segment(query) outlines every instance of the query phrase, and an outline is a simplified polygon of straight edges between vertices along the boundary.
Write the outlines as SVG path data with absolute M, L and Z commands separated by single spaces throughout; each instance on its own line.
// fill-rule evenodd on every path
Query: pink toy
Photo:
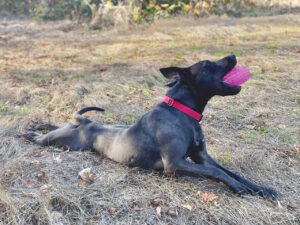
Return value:
M 224 76 L 222 81 L 229 84 L 234 85 L 240 85 L 248 81 L 250 77 L 250 73 L 248 69 L 241 67 L 234 67 L 233 69 Z

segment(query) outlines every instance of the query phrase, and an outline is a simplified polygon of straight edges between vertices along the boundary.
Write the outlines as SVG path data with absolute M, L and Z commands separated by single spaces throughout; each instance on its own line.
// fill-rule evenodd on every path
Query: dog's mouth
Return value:
M 228 95 L 235 95 L 239 93 L 241 91 L 242 87 L 239 85 L 235 85 L 229 84 L 225 82 L 222 82 L 223 90 L 223 92 L 225 96 Z
M 223 87 L 225 87 L 227 89 L 231 89 L 236 90 L 234 89 L 238 90 L 239 89 L 240 91 L 241 87 L 241 86 L 237 84 L 230 82 L 230 80 L 226 78 L 228 78 L 228 73 L 230 76 L 230 72 L 236 67 L 234 65 L 233 68 L 223 76 L 222 81 L 221 80 Z
M 230 95 L 234 95 L 238 94 L 241 90 L 242 86 L 241 88 L 241 85 L 234 85 L 224 82 L 222 82 L 223 88 L 226 90 L 228 91 L 226 92 L 230 92 Z
M 222 82 L 235 86 L 239 86 L 244 83 L 248 81 L 250 77 L 250 73 L 248 69 L 247 68 L 239 67 L 234 67 L 222 78 Z
M 233 67 L 230 71 L 223 76 L 222 81 L 223 90 L 227 93 L 231 95 L 233 95 L 238 94 L 241 89 L 241 84 L 242 84 L 248 81 L 250 77 L 250 73 L 248 69 L 241 67 Z

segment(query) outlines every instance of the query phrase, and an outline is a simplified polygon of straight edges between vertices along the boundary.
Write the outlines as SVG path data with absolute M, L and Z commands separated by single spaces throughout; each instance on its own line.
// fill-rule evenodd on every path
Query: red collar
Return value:
M 201 120 L 203 116 L 190 108 L 180 103 L 175 101 L 171 98 L 167 97 L 169 96 L 164 96 L 163 99 L 164 102 L 170 106 L 175 108 L 180 111 L 195 119 L 199 121 L 201 121 Z

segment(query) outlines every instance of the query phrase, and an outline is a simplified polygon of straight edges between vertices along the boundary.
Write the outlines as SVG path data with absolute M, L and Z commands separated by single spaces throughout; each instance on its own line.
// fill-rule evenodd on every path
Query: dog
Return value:
M 212 178 L 227 185 L 233 192 L 242 195 L 247 194 L 258 195 L 273 200 L 280 200 L 280 195 L 270 188 L 259 186 L 230 171 L 217 163 L 207 152 L 204 136 L 199 122 L 205 107 L 210 99 L 215 95 L 224 96 L 237 95 L 241 90 L 241 86 L 232 85 L 222 82 L 222 78 L 235 67 L 237 61 L 234 54 L 214 62 L 206 60 L 185 68 L 173 67 L 159 69 L 165 78 L 174 80 L 168 84 L 170 88 L 166 94 L 163 101 L 146 114 L 135 124 L 131 126 L 113 125 L 104 125 L 90 120 L 81 114 L 92 110 L 105 111 L 97 107 L 84 108 L 75 114 L 75 118 L 78 124 L 69 124 L 61 128 L 52 127 L 52 131 L 44 135 L 33 132 L 22 135 L 27 139 L 44 146 L 53 145 L 60 147 L 66 147 L 72 150 L 93 150 L 117 162 L 126 164 L 133 167 L 140 167 L 146 169 L 163 170 L 167 173 L 183 174 L 191 176 Z

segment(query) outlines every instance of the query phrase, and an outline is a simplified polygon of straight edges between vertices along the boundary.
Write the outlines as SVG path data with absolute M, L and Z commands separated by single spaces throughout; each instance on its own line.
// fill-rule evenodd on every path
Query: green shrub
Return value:
M 31 16 L 35 18 L 39 18 L 45 20 L 53 20 L 69 18 L 70 19 L 75 19 L 74 17 L 80 18 L 84 17 L 86 18 L 90 18 L 91 16 L 91 9 L 81 0 L 51 0 L 53 1 L 48 0 L 40 3 L 35 6 L 30 8 Z

